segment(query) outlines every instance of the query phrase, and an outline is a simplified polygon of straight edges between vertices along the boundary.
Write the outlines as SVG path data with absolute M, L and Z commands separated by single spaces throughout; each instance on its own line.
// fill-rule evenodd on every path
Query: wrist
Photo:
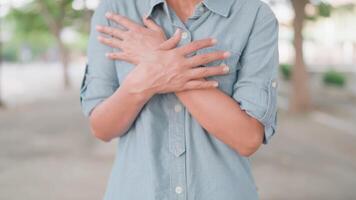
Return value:
M 147 90 L 142 90 L 138 87 L 134 85 L 124 81 L 120 86 L 125 92 L 128 96 L 129 95 L 132 100 L 136 101 L 139 103 L 144 103 L 148 101 L 155 93 L 151 91 Z
M 189 93 L 195 90 L 182 90 L 184 91 L 179 91 L 175 92 L 175 94 L 177 97 L 182 96 L 185 94 Z M 204 78 L 199 78 L 197 79 L 194 80 L 204 81 L 207 79 Z

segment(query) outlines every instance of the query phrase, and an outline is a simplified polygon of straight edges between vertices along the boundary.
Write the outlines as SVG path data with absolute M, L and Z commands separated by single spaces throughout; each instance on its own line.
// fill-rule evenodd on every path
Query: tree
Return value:
M 89 20 L 84 20 L 87 18 L 89 10 L 83 10 L 79 11 L 72 8 L 73 0 L 39 0 L 37 1 L 32 1 L 25 6 L 17 9 L 12 9 L 8 17 L 9 19 L 13 19 L 16 25 L 16 32 L 22 33 L 26 38 L 31 34 L 48 33 L 53 37 L 59 52 L 59 56 L 63 67 L 63 73 L 64 87 L 69 89 L 70 85 L 68 69 L 70 59 L 69 57 L 70 53 L 69 50 L 61 38 L 61 34 L 64 28 L 69 27 L 74 27 L 78 29 L 87 31 Z
M 309 0 L 291 0 L 291 3 L 294 10 L 295 16 L 293 23 L 294 31 L 294 39 L 293 41 L 295 49 L 295 62 L 292 75 L 292 91 L 290 105 L 289 109 L 293 112 L 299 112 L 306 111 L 310 110 L 311 106 L 311 100 L 308 86 L 309 79 L 304 60 L 303 49 L 303 29 L 305 20 L 308 19 L 315 20 L 318 16 L 325 17 L 329 17 L 331 12 L 331 5 L 321 1 L 315 6 L 317 11 L 314 15 L 310 16 L 306 14 L 305 9 L 308 4 L 310 4 Z
M 1 86 L 2 86 L 1 81 L 2 80 L 1 77 L 2 58 L 2 42 L 0 39 L 0 107 L 3 107 L 4 105 L 3 101 L 2 100 L 2 95 L 1 91 L 2 93 Z M 0 21 L 0 25 L 1 27 L 1 23 Z
M 305 20 L 309 19 L 314 20 L 319 16 L 326 17 L 330 16 L 331 8 L 330 4 L 324 3 L 323 1 L 299 0 L 290 0 L 292 6 L 294 11 L 295 16 L 293 22 L 294 35 L 293 42 L 294 47 L 295 51 L 295 57 L 294 66 L 292 70 L 292 91 L 289 106 L 289 110 L 293 112 L 304 112 L 310 110 L 312 106 L 311 103 L 311 99 L 309 89 L 309 78 L 304 60 L 303 47 L 303 31 Z M 308 4 L 313 5 L 317 11 L 313 16 L 309 16 L 305 11 L 305 9 Z M 281 0 L 270 0 L 271 3 L 276 3 Z M 311 3 L 314 2 L 314 4 Z
M 293 69 L 292 78 L 292 88 L 293 86 L 290 103 L 290 110 L 296 112 L 309 110 L 311 106 L 311 101 L 308 86 L 308 76 L 305 65 L 304 61 L 303 50 L 303 32 L 304 20 L 306 16 L 305 11 L 305 7 L 309 0 L 291 0 L 295 13 L 295 17 L 293 22 L 294 32 L 294 41 L 293 41 L 295 49 L 295 61 Z
M 4 107 L 4 104 L 2 98 L 2 94 L 1 85 L 2 87 L 1 80 L 2 80 L 1 77 L 2 74 L 1 73 L 3 59 L 2 54 L 2 39 L 1 37 L 0 40 L 0 107 Z M 1 33 L 2 20 L 0 17 L 0 33 Z M 0 37 L 3 35 L 1 34 L 0 34 Z

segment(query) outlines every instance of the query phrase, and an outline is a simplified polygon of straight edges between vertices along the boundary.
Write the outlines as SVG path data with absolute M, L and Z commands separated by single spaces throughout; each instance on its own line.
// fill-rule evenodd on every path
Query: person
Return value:
M 278 32 L 278 21 L 268 5 L 258 0 L 102 0 L 93 15 L 88 50 L 88 60 L 80 92 L 82 110 L 88 118 L 92 132 L 98 138 L 104 141 L 118 140 L 117 150 L 115 160 L 104 196 L 104 200 L 171 200 L 175 199 L 188 200 L 254 200 L 259 198 L 256 185 L 250 169 L 250 156 L 255 153 L 262 144 L 267 144 L 276 131 L 277 115 L 277 106 Z

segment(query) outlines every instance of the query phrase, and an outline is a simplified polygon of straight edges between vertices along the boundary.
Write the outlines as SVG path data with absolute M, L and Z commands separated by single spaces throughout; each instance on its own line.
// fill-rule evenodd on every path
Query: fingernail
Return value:
M 216 81 L 214 81 L 213 84 L 214 87 L 218 87 L 219 83 Z
M 227 52 L 224 52 L 223 56 L 226 58 L 231 56 L 231 53 L 229 51 L 225 51 Z
M 179 27 L 178 30 L 177 28 L 174 34 L 178 34 L 180 31 Z
M 216 44 L 217 43 L 217 39 L 214 38 L 211 40 L 212 44 Z
M 110 53 L 106 53 L 105 55 L 106 57 L 110 57 Z
M 223 70 L 225 73 L 229 72 L 229 68 L 226 64 L 223 68 Z
M 106 12 L 105 16 L 107 17 L 111 17 L 112 15 L 112 13 L 110 12 Z
M 102 29 L 102 26 L 101 25 L 97 25 L 96 28 L 98 30 Z

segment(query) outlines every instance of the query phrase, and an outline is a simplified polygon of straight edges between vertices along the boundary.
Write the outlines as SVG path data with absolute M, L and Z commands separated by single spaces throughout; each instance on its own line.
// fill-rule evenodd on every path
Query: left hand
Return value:
M 141 60 L 146 60 L 146 56 L 150 54 L 154 50 L 156 50 L 161 47 L 159 46 L 166 41 L 166 36 L 162 28 L 156 24 L 153 20 L 143 17 L 143 22 L 145 26 L 142 26 L 123 16 L 109 12 L 105 15 L 108 19 L 127 28 L 127 30 L 124 30 L 107 26 L 97 26 L 96 29 L 100 32 L 111 36 L 113 37 L 109 38 L 102 36 L 98 36 L 98 40 L 102 43 L 111 47 L 120 49 L 120 52 L 108 53 L 107 56 L 112 59 L 118 59 L 127 61 L 133 64 L 139 64 Z

